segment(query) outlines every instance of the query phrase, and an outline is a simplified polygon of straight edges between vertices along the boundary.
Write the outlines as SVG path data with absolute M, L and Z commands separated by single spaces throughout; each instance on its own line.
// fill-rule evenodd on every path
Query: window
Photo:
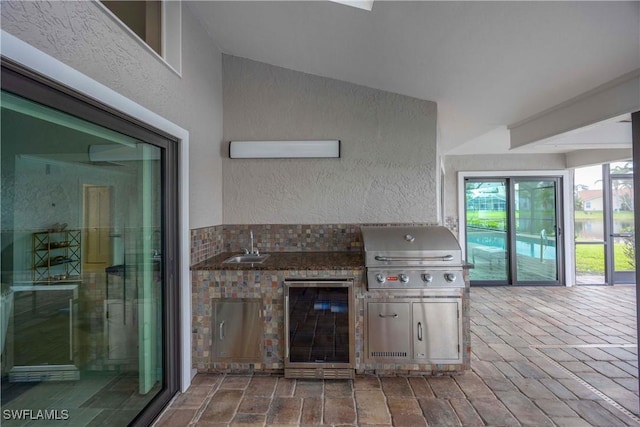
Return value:
M 129 1 L 102 0 L 102 3 L 128 27 L 152 48 L 157 54 L 162 55 L 161 43 L 162 33 L 162 2 L 157 0 L 143 1 Z
M 145 1 L 137 0 L 102 0 L 97 4 L 102 4 L 110 17 L 129 32 L 133 33 L 134 38 L 146 47 L 150 49 L 177 73 L 181 74 L 181 0 L 149 0 Z

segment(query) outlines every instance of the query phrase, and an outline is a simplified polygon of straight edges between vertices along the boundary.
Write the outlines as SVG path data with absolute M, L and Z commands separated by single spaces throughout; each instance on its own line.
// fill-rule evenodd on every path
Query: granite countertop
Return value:
M 226 252 L 213 257 L 192 266 L 190 270 L 347 270 L 364 269 L 364 255 L 360 252 L 274 252 L 268 254 L 270 255 L 262 264 L 255 264 L 245 263 L 239 264 L 223 263 L 223 261 L 230 257 L 239 253 Z

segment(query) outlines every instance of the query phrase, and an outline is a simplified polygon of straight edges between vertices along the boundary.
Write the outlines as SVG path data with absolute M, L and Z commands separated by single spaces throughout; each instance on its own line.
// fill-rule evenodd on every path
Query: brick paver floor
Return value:
M 639 426 L 638 365 L 636 340 L 635 287 L 588 287 L 568 288 L 532 287 L 507 287 L 471 288 L 472 370 L 463 375 L 438 377 L 391 377 L 357 376 L 355 380 L 294 380 L 273 376 L 249 376 L 214 374 L 198 374 L 187 393 L 177 396 L 156 424 L 158 427 L 197 426 L 355 425 L 362 426 L 572 426 Z

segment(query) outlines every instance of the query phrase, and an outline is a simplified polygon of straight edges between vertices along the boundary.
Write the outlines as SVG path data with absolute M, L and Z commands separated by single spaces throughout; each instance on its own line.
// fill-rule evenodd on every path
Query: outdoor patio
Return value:
M 636 299 L 634 286 L 585 286 L 572 288 L 554 287 L 488 287 L 471 289 L 472 370 L 463 375 L 451 377 L 389 377 L 359 376 L 353 381 L 292 380 L 273 376 L 251 376 L 198 374 L 187 393 L 177 396 L 156 425 L 161 426 L 228 426 L 323 425 L 470 426 L 640 426 L 638 399 L 638 364 L 636 340 Z

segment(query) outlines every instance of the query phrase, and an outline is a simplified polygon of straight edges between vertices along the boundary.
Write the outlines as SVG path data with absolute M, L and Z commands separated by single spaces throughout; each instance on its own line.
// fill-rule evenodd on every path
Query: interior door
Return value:
M 85 231 L 84 244 L 84 271 L 93 271 L 98 270 L 102 271 L 111 264 L 111 239 L 110 234 L 112 221 L 111 216 L 111 186 L 84 185 L 83 188 L 84 193 L 83 197 L 84 209 L 84 227 Z

